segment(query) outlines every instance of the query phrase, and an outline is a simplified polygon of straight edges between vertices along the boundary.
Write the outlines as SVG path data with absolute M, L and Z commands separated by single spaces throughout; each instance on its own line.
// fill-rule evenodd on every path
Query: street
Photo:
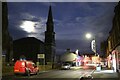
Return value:
M 20 79 L 21 80 L 26 79 L 24 80 L 31 79 L 29 80 L 34 79 L 37 80 L 35 79 L 45 80 L 49 79 L 50 80 L 52 79 L 57 80 L 55 79 L 59 80 L 60 79 L 65 80 L 69 80 L 67 79 L 72 80 L 80 80 L 80 79 L 82 76 L 91 74 L 93 70 L 86 70 L 80 69 L 78 70 L 55 70 L 47 71 L 39 72 L 39 74 L 37 75 L 31 75 L 30 77 L 26 76 L 18 75 L 17 76 L 13 75 L 7 75 L 2 77 L 2 80 L 7 80 L 5 79 L 10 80 L 16 80 Z

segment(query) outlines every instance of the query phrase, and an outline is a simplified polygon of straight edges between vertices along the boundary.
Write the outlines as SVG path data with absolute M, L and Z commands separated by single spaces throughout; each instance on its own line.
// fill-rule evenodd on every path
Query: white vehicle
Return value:
M 63 63 L 61 67 L 61 69 L 70 69 L 71 65 L 68 63 Z

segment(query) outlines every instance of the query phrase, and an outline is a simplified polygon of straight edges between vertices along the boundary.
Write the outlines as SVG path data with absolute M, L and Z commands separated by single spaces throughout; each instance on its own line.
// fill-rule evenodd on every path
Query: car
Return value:
M 63 63 L 61 67 L 61 69 L 70 69 L 71 65 L 68 63 Z
M 25 60 L 18 60 L 15 62 L 14 69 L 14 73 L 15 75 L 20 74 L 25 74 L 29 76 L 31 75 L 29 74 L 38 74 L 39 72 L 39 68 L 36 66 L 34 62 Z

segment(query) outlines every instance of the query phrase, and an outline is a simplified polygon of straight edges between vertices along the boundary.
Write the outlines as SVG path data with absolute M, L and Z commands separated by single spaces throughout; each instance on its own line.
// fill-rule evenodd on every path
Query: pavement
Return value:
M 82 77 L 84 78 L 88 78 L 87 79 L 83 79 L 81 78 L 81 80 L 120 80 L 120 73 L 116 72 L 113 70 L 109 69 L 106 67 L 102 68 L 101 70 L 101 68 L 97 69 L 94 69 L 91 73 L 87 75 L 83 75 Z M 90 78 L 92 79 L 89 79 Z
M 120 80 L 120 73 L 113 71 L 115 70 L 106 69 L 108 68 L 104 68 L 100 70 L 96 70 L 96 68 L 92 74 L 92 77 L 95 78 L 102 78 L 107 79 L 107 78 L 111 79 Z
M 90 77 L 95 78 L 92 80 L 96 79 L 97 80 L 102 80 L 100 79 L 104 80 L 108 79 L 106 80 L 120 80 L 120 73 L 116 72 L 113 70 L 106 68 L 108 67 L 104 67 L 102 69 L 100 68 L 99 68 L 95 69 L 97 68 L 93 69 L 94 70 L 90 73 L 92 74 L 84 75 L 81 76 L 85 77 Z M 71 69 L 77 70 L 78 69 L 84 69 L 84 67 L 71 67 Z M 89 70 L 89 67 L 88 68 Z M 86 78 L 86 80 L 87 80 L 87 79 Z

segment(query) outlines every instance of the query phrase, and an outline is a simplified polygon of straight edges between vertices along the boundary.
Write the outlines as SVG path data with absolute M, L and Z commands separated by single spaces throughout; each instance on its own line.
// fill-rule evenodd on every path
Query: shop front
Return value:
M 111 55 L 112 59 L 112 68 L 114 71 L 115 72 L 119 71 L 120 73 L 120 52 L 117 50 L 113 50 Z
M 109 56 L 107 58 L 107 66 L 110 70 L 112 67 L 112 55 L 110 53 Z

